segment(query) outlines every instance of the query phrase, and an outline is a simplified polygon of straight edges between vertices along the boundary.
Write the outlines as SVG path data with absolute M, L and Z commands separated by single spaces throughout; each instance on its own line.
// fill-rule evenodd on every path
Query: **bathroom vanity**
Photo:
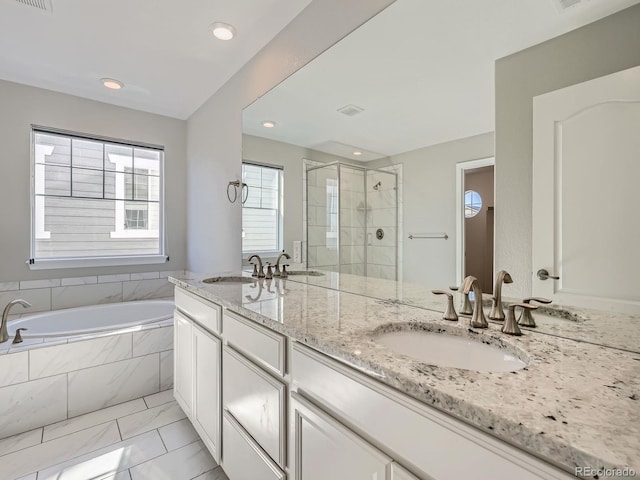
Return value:
M 439 313 L 370 297 L 282 279 L 203 283 L 204 276 L 170 280 L 176 285 L 174 394 L 216 461 L 220 463 L 231 480 L 256 479 L 403 479 L 570 479 L 575 467 L 640 469 L 637 452 L 640 429 L 637 424 L 639 382 L 637 376 L 638 354 L 526 331 L 522 337 L 506 337 L 494 323 L 486 330 L 470 329 L 464 317 L 458 322 L 443 321 Z M 515 358 L 527 365 L 518 370 L 487 368 L 478 362 L 478 370 L 436 366 L 396 352 L 378 340 L 386 333 L 408 331 L 466 339 L 503 351 L 505 357 Z

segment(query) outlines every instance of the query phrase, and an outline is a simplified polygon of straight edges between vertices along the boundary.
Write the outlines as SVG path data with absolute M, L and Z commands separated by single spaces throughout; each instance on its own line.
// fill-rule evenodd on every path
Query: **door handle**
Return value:
M 554 276 L 550 274 L 549 274 L 548 270 L 544 269 L 539 269 L 537 272 L 537 277 L 541 280 L 546 280 L 550 278 L 555 280 L 559 280 L 561 278 L 558 276 Z

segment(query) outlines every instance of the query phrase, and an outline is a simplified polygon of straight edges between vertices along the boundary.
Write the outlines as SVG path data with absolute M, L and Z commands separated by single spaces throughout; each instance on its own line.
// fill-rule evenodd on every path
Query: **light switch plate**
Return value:
M 293 262 L 296 263 L 301 263 L 302 261 L 302 248 L 301 241 L 293 241 Z

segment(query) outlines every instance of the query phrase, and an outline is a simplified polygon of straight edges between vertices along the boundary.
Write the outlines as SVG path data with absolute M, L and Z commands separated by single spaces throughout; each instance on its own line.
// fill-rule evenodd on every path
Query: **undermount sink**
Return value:
M 287 271 L 288 276 L 324 276 L 325 274 L 321 272 L 313 270 L 295 270 L 291 271 Z
M 464 336 L 456 336 L 444 333 L 419 330 L 412 330 L 408 331 L 396 331 L 384 333 L 375 338 L 376 342 L 385 346 L 395 352 L 435 366 L 448 367 L 485 372 L 512 372 L 526 367 L 527 363 L 516 356 L 514 352 L 497 345 L 489 345 L 476 341 Z
M 220 277 L 215 277 L 204 279 L 203 282 L 209 284 L 226 283 L 247 284 L 256 282 L 255 278 L 244 277 L 240 276 L 218 276 Z

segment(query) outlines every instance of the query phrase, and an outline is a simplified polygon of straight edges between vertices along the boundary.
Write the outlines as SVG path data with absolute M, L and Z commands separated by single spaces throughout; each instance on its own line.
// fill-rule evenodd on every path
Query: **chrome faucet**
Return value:
M 502 270 L 497 273 L 494 287 L 492 300 L 493 300 L 492 308 L 488 316 L 491 320 L 504 321 L 505 319 L 505 313 L 503 308 L 502 295 L 501 291 L 503 283 L 514 283 L 509 273 L 504 270 Z
M 9 340 L 9 336 L 7 330 L 8 316 L 11 309 L 14 305 L 19 304 L 26 308 L 33 306 L 28 302 L 19 298 L 8 303 L 4 309 L 2 316 L 2 321 L 0 327 L 0 343 L 3 343 Z
M 287 259 L 291 258 L 289 254 L 288 254 L 283 251 L 283 252 L 279 254 L 277 258 L 274 272 L 274 276 L 281 276 L 280 265 L 280 261 L 283 256 Z
M 259 263 L 259 269 L 254 263 L 254 270 L 252 276 L 260 278 L 264 278 L 265 274 L 263 268 L 263 264 L 262 260 L 260 256 L 256 254 L 252 254 L 248 259 L 249 263 L 255 257 Z
M 464 280 L 460 291 L 464 294 L 468 294 L 472 289 L 474 294 L 474 305 L 470 325 L 474 328 L 488 328 L 488 323 L 483 312 L 482 301 L 482 291 L 477 278 L 473 276 L 467 276 Z

